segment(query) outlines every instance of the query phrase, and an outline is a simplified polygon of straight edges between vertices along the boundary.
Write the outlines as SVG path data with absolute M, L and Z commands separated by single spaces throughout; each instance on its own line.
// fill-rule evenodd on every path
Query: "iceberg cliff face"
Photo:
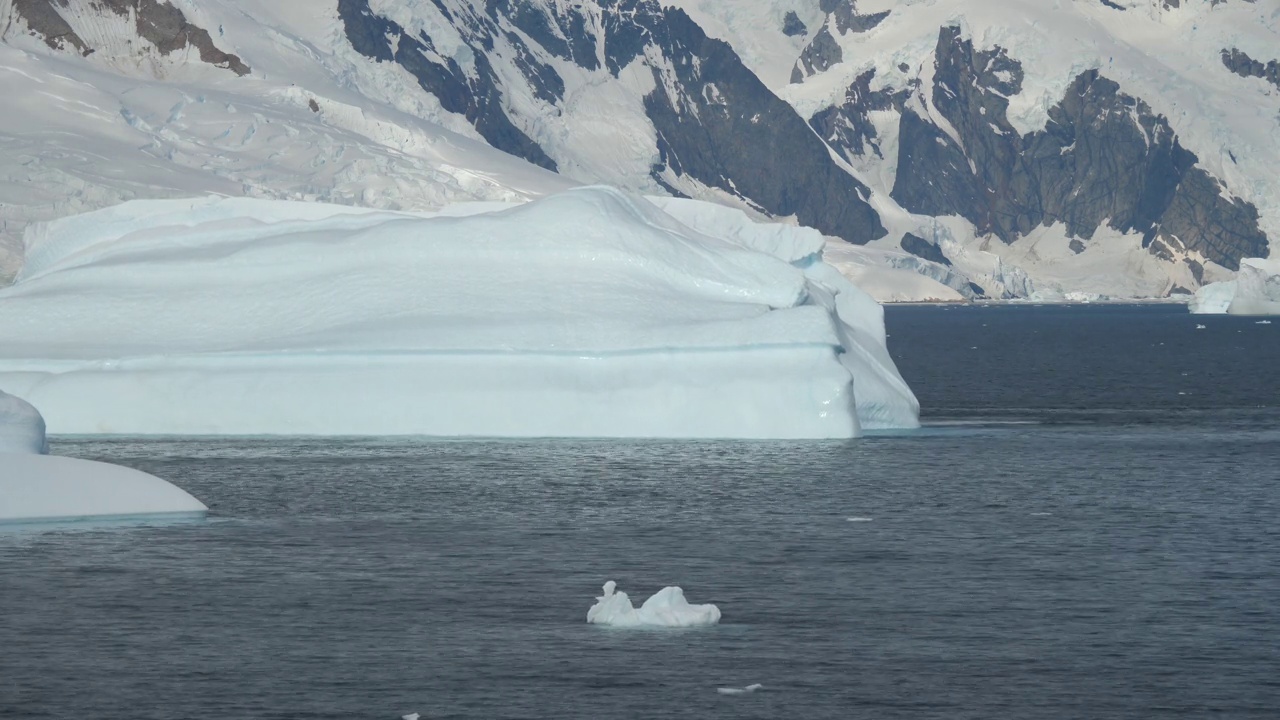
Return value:
M 1192 314 L 1273 315 L 1280 315 L 1280 259 L 1247 258 L 1241 261 L 1239 274 L 1235 280 L 1209 284 L 1199 289 L 1188 306 Z
M 523 205 L 462 205 L 437 213 L 403 213 L 259 200 L 142 201 L 34 227 L 27 235 L 27 264 L 12 287 L 0 290 L 0 336 L 18 339 L 0 348 L 0 381 L 36 401 L 61 432 L 79 433 L 435 435 L 439 436 L 850 437 L 867 427 L 915 427 L 918 406 L 886 352 L 881 308 L 821 261 L 822 238 L 816 232 L 754 225 L 740 213 L 700 203 L 666 211 L 644 198 L 600 187 L 574 190 Z

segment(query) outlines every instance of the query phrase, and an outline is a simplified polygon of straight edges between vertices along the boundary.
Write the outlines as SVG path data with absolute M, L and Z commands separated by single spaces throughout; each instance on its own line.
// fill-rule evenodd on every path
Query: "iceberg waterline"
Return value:
M 35 227 L 27 234 L 27 263 L 13 286 L 0 290 L 0 337 L 17 339 L 0 345 L 0 383 L 39 404 L 55 431 L 64 433 L 821 438 L 856 436 L 862 428 L 916 427 L 919 406 L 887 354 L 881 307 L 821 261 L 823 239 L 815 230 L 753 223 L 738 211 L 692 201 L 652 201 L 607 187 L 575 189 L 522 205 L 462 205 L 437 213 L 397 213 L 312 204 L 238 199 L 140 201 Z

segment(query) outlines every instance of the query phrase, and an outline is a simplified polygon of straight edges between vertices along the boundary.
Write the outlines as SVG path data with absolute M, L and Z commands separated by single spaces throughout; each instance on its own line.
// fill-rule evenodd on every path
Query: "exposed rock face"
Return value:
M 805 48 L 792 71 L 791 82 L 796 83 L 802 82 L 805 78 L 826 70 L 843 60 L 843 51 L 831 33 L 829 23 L 823 26 Z
M 931 215 L 959 214 L 972 222 L 980 233 L 991 233 L 1009 242 L 1041 225 L 1064 222 L 1070 235 L 1089 239 L 1102 223 L 1124 232 L 1141 232 L 1152 252 L 1195 251 L 1228 268 L 1236 269 L 1241 258 L 1265 254 L 1268 240 L 1259 228 L 1256 208 L 1240 200 L 1223 198 L 1221 185 L 1198 166 L 1196 156 L 1182 147 L 1164 118 L 1154 114 L 1144 102 L 1121 92 L 1118 85 L 1092 70 L 1078 76 L 1052 111 L 1046 130 L 1022 136 L 1008 123 L 1008 97 L 1021 91 L 1022 67 L 1001 49 L 977 52 L 954 26 L 940 31 L 932 105 L 955 133 L 954 137 L 908 104 L 901 115 L 898 171 L 892 195 L 908 211 Z
M 468 23 L 458 23 L 460 31 L 469 32 L 464 38 L 482 51 L 474 53 L 475 73 L 470 76 L 453 57 L 446 57 L 439 53 L 431 38 L 423 34 L 417 37 L 410 35 L 397 23 L 372 13 L 368 0 L 339 0 L 338 7 L 349 40 L 358 52 L 375 60 L 398 63 L 413 75 L 424 90 L 436 96 L 445 109 L 465 116 L 485 140 L 498 149 L 523 158 L 536 165 L 555 170 L 556 164 L 539 145 L 513 124 L 503 106 L 499 81 L 484 51 L 493 47 L 493 38 L 500 30 L 490 17 L 473 15 Z M 528 58 L 526 50 L 521 68 L 526 69 L 540 98 L 557 98 L 563 91 L 562 81 L 552 69 Z
M 1223 63 L 1230 71 L 1243 77 L 1255 77 L 1264 79 L 1280 89 L 1280 61 L 1273 59 L 1264 64 L 1238 49 L 1233 48 L 1229 50 L 1223 50 L 1221 55 Z
M 32 32 L 40 36 L 52 50 L 67 50 L 69 44 L 76 52 L 87 56 L 93 52 L 53 6 L 56 3 L 65 7 L 66 0 L 13 0 L 13 6 L 16 13 L 23 18 Z
M 783 33 L 790 37 L 804 36 L 808 31 L 808 28 L 799 17 L 795 11 L 788 11 L 784 18 Z
M 837 33 L 841 35 L 868 31 L 881 23 L 891 12 L 887 11 L 864 16 L 857 11 L 856 0 L 821 0 L 820 9 L 828 14 L 823 26 L 805 48 L 792 71 L 791 83 L 800 83 L 807 77 L 822 72 L 843 61 L 843 52 L 835 37 Z
M 455 29 L 468 50 L 464 68 L 455 49 L 448 57 L 425 32 L 414 33 L 371 10 L 368 0 L 339 0 L 340 14 L 353 47 L 371 59 L 401 64 L 449 111 L 462 114 L 493 146 L 554 170 L 557 162 L 515 122 L 506 92 L 520 92 L 493 68 L 499 44 L 511 54 L 532 95 L 545 106 L 545 118 L 524 116 L 522 123 L 554 122 L 565 108 L 565 81 L 553 67 L 550 58 L 571 62 L 588 71 L 605 71 L 617 78 L 631 64 L 641 62 L 653 75 L 655 89 L 643 98 L 643 107 L 657 134 L 657 160 L 650 175 L 662 185 L 673 173 L 743 198 L 769 214 L 797 217 L 800 222 L 853 242 L 865 242 L 885 234 L 878 217 L 865 201 L 870 191 L 838 166 L 801 117 L 759 81 L 727 43 L 709 37 L 682 10 L 662 7 L 656 0 L 600 0 L 595 6 L 540 1 L 488 0 L 483 3 L 436 1 L 435 8 Z
M 844 103 L 821 111 L 811 118 L 810 125 L 830 146 L 844 154 L 847 159 L 873 151 L 877 157 L 884 157 L 877 142 L 877 131 L 869 116 L 869 112 L 891 110 L 902 111 L 905 100 L 911 95 L 909 90 L 894 91 L 889 89 L 872 90 L 870 86 L 876 71 L 872 68 L 856 78 L 846 92 Z
M 828 149 L 789 105 L 771 93 L 755 75 L 743 65 L 728 43 L 709 38 L 683 11 L 667 9 L 664 35 L 657 36 L 673 65 L 683 90 L 677 98 L 664 91 L 660 76 L 658 88 L 645 99 L 645 107 L 658 132 L 661 163 L 710 185 L 744 196 L 776 216 L 795 216 L 801 223 L 852 242 L 863 243 L 886 234 L 876 212 L 865 202 L 871 191 L 831 161 Z
M 91 7 L 125 17 L 134 17 L 137 34 L 151 43 L 162 56 L 187 47 L 195 48 L 203 62 L 230 70 L 241 76 L 249 74 L 251 70 L 238 56 L 224 52 L 216 47 L 208 31 L 188 22 L 184 14 L 166 0 L 94 0 Z M 59 10 L 68 8 L 71 0 L 14 0 L 14 8 L 33 31 L 39 33 L 50 48 L 63 49 L 69 44 L 83 56 L 95 52 L 75 32 Z
M 952 263 L 938 246 L 912 233 L 906 233 L 900 243 L 904 250 L 918 257 L 950 267 Z

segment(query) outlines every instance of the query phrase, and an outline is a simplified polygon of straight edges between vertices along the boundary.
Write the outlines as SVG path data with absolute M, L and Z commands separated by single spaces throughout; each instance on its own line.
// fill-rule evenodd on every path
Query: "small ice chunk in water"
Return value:
M 640 608 L 636 609 L 625 592 L 616 591 L 617 583 L 611 580 L 603 585 L 603 594 L 589 610 L 587 616 L 587 623 L 627 628 L 648 627 L 703 627 L 717 624 L 722 616 L 719 608 L 712 604 L 694 605 L 688 604 L 681 587 L 665 587 L 646 600 Z
M 401 716 L 401 720 L 419 720 L 421 714 L 415 713 L 405 715 Z
M 749 685 L 743 688 L 737 688 L 727 687 L 717 688 L 717 692 L 720 694 L 729 695 L 738 695 L 751 693 L 763 689 L 763 685 L 758 683 Z
M 860 523 L 867 522 L 871 522 L 875 519 L 868 517 L 850 517 L 846 519 L 849 522 Z

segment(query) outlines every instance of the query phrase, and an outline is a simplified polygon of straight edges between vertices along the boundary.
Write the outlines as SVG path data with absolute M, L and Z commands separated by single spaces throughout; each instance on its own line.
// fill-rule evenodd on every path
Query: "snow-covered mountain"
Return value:
M 1280 34 L 1280 7 L 1244 0 L 405 0 L 0 0 L 0 87 L 19 111 L 0 115 L 0 274 L 17 270 L 19 236 L 27 223 L 132 198 L 210 193 L 323 200 L 396 209 L 433 209 L 458 200 L 525 200 L 581 183 L 604 183 L 652 195 L 684 194 L 815 227 L 834 240 L 829 257 L 923 276 L 955 297 L 1159 297 L 1230 277 L 1244 257 L 1266 257 L 1280 223 Z

